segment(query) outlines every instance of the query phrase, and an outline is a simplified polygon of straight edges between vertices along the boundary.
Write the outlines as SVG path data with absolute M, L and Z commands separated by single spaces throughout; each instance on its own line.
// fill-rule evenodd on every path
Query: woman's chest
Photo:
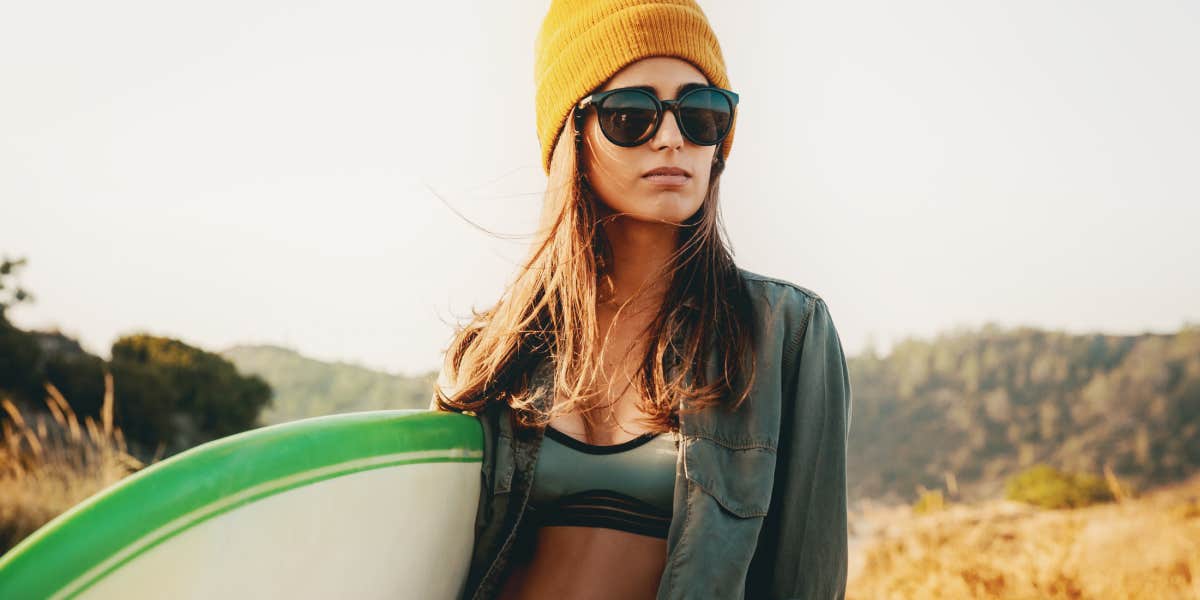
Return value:
M 662 575 L 659 598 L 683 598 L 700 591 L 691 587 L 699 577 L 707 582 L 724 582 L 705 592 L 714 592 L 720 597 L 737 597 L 771 501 L 779 434 L 780 386 L 760 378 L 746 405 L 733 414 L 716 405 L 690 413 L 684 399 L 679 417 L 680 431 L 673 476 L 672 507 L 666 538 L 667 556 Z M 507 516 L 486 537 L 491 541 L 479 550 L 490 557 L 491 569 L 480 591 L 495 588 L 513 558 L 511 550 L 521 524 L 535 512 L 529 509 L 539 456 L 546 443 L 546 427 L 516 427 L 508 408 L 501 408 L 497 417 L 494 476 L 490 481 L 490 507 Z M 541 385 L 547 385 L 547 373 L 544 369 L 539 379 Z M 707 542 L 714 539 L 725 540 L 717 547 Z
M 606 322 L 601 317 L 600 328 L 603 338 L 593 357 L 594 371 L 578 374 L 578 382 L 563 388 L 552 386 L 554 414 L 548 423 L 550 428 L 563 432 L 587 444 L 602 445 L 622 444 L 644 434 L 663 431 L 661 415 L 665 415 L 675 410 L 669 400 L 649 400 L 643 373 L 643 359 L 647 349 L 637 334 L 649 324 L 626 324 Z

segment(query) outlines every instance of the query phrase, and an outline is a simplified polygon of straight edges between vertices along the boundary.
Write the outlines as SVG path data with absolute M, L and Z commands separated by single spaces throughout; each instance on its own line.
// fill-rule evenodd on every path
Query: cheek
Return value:
M 637 162 L 624 155 L 631 150 L 612 145 L 605 140 L 590 139 L 586 153 L 586 162 L 589 180 L 597 191 L 604 192 L 615 198 L 628 195 L 635 190 L 640 179 L 640 173 L 635 166 Z
M 704 197 L 707 192 L 710 179 L 709 180 L 709 175 L 707 172 L 700 174 L 693 178 L 694 182 L 695 190 L 694 190 L 697 196 L 697 202 L 703 201 Z

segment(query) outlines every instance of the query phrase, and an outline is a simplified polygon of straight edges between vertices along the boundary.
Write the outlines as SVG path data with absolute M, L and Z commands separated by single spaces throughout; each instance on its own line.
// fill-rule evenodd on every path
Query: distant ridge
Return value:
M 269 425 L 310 417 L 358 411 L 428 407 L 435 372 L 420 376 L 395 375 L 344 362 L 325 362 L 304 356 L 294 350 L 274 345 L 237 345 L 221 352 L 222 356 L 234 363 L 240 372 L 259 375 L 269 383 L 275 392 L 273 404 L 262 413 L 262 423 Z
M 851 502 L 866 499 L 909 503 L 918 496 L 918 486 L 946 490 L 954 499 L 977 500 L 1002 497 L 1006 478 L 1040 461 L 1061 469 L 1098 475 L 1107 463 L 1118 477 L 1140 489 L 1182 480 L 1200 471 L 1200 325 L 1188 324 L 1175 333 L 1130 335 L 1076 334 L 1023 327 L 1005 328 L 990 324 L 974 329 L 960 327 L 929 340 L 909 339 L 896 344 L 885 357 L 870 351 L 848 359 L 854 401 L 849 446 L 848 483 Z M 391 375 L 353 364 L 323 362 L 275 345 L 244 345 L 221 352 L 243 372 L 263 376 L 276 392 L 274 404 L 262 417 L 267 425 L 318 415 L 366 410 L 427 407 L 437 372 L 416 376 Z
M 977 329 L 958 329 L 930 340 L 909 340 L 896 345 L 885 358 L 868 353 L 849 360 L 854 400 L 851 426 L 848 483 L 852 500 L 865 498 L 913 501 L 919 484 L 930 489 L 956 488 L 962 499 L 1000 498 L 1006 477 L 1040 461 L 1062 469 L 1100 475 L 1106 462 L 1119 477 L 1142 489 L 1184 479 L 1200 470 L 1200 325 L 1188 324 L 1176 333 L 1131 335 L 1073 334 L 1022 327 L 1007 329 L 989 324 Z

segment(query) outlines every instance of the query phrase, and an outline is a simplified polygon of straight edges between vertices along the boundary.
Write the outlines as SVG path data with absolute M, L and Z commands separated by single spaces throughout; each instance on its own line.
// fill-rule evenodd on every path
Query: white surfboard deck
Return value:
M 52 520 L 0 558 L 0 598 L 107 599 L 326 599 L 330 598 L 452 600 L 461 594 L 471 554 L 481 478 L 482 431 L 475 417 L 418 410 L 362 412 L 301 420 L 248 431 L 193 448 L 123 479 Z

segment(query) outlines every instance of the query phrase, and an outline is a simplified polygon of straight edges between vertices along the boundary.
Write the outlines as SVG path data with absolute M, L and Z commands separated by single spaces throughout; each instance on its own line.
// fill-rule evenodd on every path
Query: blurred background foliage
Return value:
M 930 340 L 909 340 L 896 345 L 885 358 L 871 352 L 849 359 L 854 400 L 849 462 L 851 497 L 914 501 L 920 485 L 930 489 L 941 484 L 947 472 L 953 474 L 963 500 L 1003 496 L 1006 478 L 1041 462 L 1071 472 L 1098 475 L 1107 463 L 1120 478 L 1140 488 L 1183 479 L 1198 470 L 1200 458 L 1200 326 L 1189 324 L 1176 333 L 1131 335 L 1075 334 L 1026 328 L 1004 328 L 990 324 L 976 330 L 957 330 Z
M 46 384 L 50 384 L 66 398 L 79 418 L 98 418 L 105 395 L 105 372 L 113 375 L 115 400 L 113 419 L 125 434 L 130 454 L 145 462 L 260 425 L 260 412 L 272 402 L 272 389 L 261 376 L 240 373 L 233 363 L 217 354 L 168 338 L 142 334 L 122 336 L 113 343 L 110 361 L 86 352 L 77 341 L 57 331 L 23 331 L 9 322 L 4 311 L 29 297 L 5 296 L 0 305 L 0 393 L 24 413 L 45 413 Z M 6 260 L 0 267 L 0 290 L 14 289 L 12 281 L 23 262 Z M 12 420 L 11 415 L 0 415 L 0 420 Z

